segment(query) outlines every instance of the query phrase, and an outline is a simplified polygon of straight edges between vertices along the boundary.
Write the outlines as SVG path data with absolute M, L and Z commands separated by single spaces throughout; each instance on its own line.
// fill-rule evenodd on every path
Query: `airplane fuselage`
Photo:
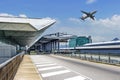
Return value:
M 94 16 L 93 13 L 94 15 L 97 11 L 90 12 L 88 13 L 84 11 L 80 11 L 85 14 L 86 14 L 86 16 L 82 16 L 81 19 L 83 20 L 89 17 L 94 20 Z

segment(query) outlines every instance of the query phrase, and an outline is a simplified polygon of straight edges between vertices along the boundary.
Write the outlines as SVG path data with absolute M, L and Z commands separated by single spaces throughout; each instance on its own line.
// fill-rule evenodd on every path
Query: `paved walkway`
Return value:
M 21 63 L 14 79 L 15 80 L 42 80 L 39 74 L 38 73 L 38 72 L 35 66 L 32 62 L 32 60 L 31 60 L 29 55 L 25 55 L 22 62 Z

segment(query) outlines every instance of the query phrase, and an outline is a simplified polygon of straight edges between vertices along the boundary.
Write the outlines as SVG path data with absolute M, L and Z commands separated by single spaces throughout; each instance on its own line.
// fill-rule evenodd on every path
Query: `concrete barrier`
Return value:
M 1 64 L 0 65 L 0 80 L 13 80 L 14 77 L 18 68 L 20 63 L 22 60 L 24 53 L 25 52 L 23 52 L 19 54 L 10 59 L 5 62 Z

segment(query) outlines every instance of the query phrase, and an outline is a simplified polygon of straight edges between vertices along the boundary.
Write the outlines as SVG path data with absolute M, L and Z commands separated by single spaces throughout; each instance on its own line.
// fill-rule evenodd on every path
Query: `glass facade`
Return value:
M 73 38 L 69 40 L 69 47 L 77 47 L 82 46 L 87 43 L 91 43 L 92 41 L 91 37 L 75 37 L 77 38 Z

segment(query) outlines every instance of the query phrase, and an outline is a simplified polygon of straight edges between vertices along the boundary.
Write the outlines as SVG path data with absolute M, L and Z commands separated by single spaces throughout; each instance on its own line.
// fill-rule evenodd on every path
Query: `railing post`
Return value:
M 108 53 L 108 59 L 109 65 L 111 61 L 110 54 L 110 53 Z
M 98 59 L 100 63 L 101 58 L 100 60 L 100 53 L 98 53 L 99 59 Z
M 86 61 L 86 53 L 84 53 L 84 57 Z

